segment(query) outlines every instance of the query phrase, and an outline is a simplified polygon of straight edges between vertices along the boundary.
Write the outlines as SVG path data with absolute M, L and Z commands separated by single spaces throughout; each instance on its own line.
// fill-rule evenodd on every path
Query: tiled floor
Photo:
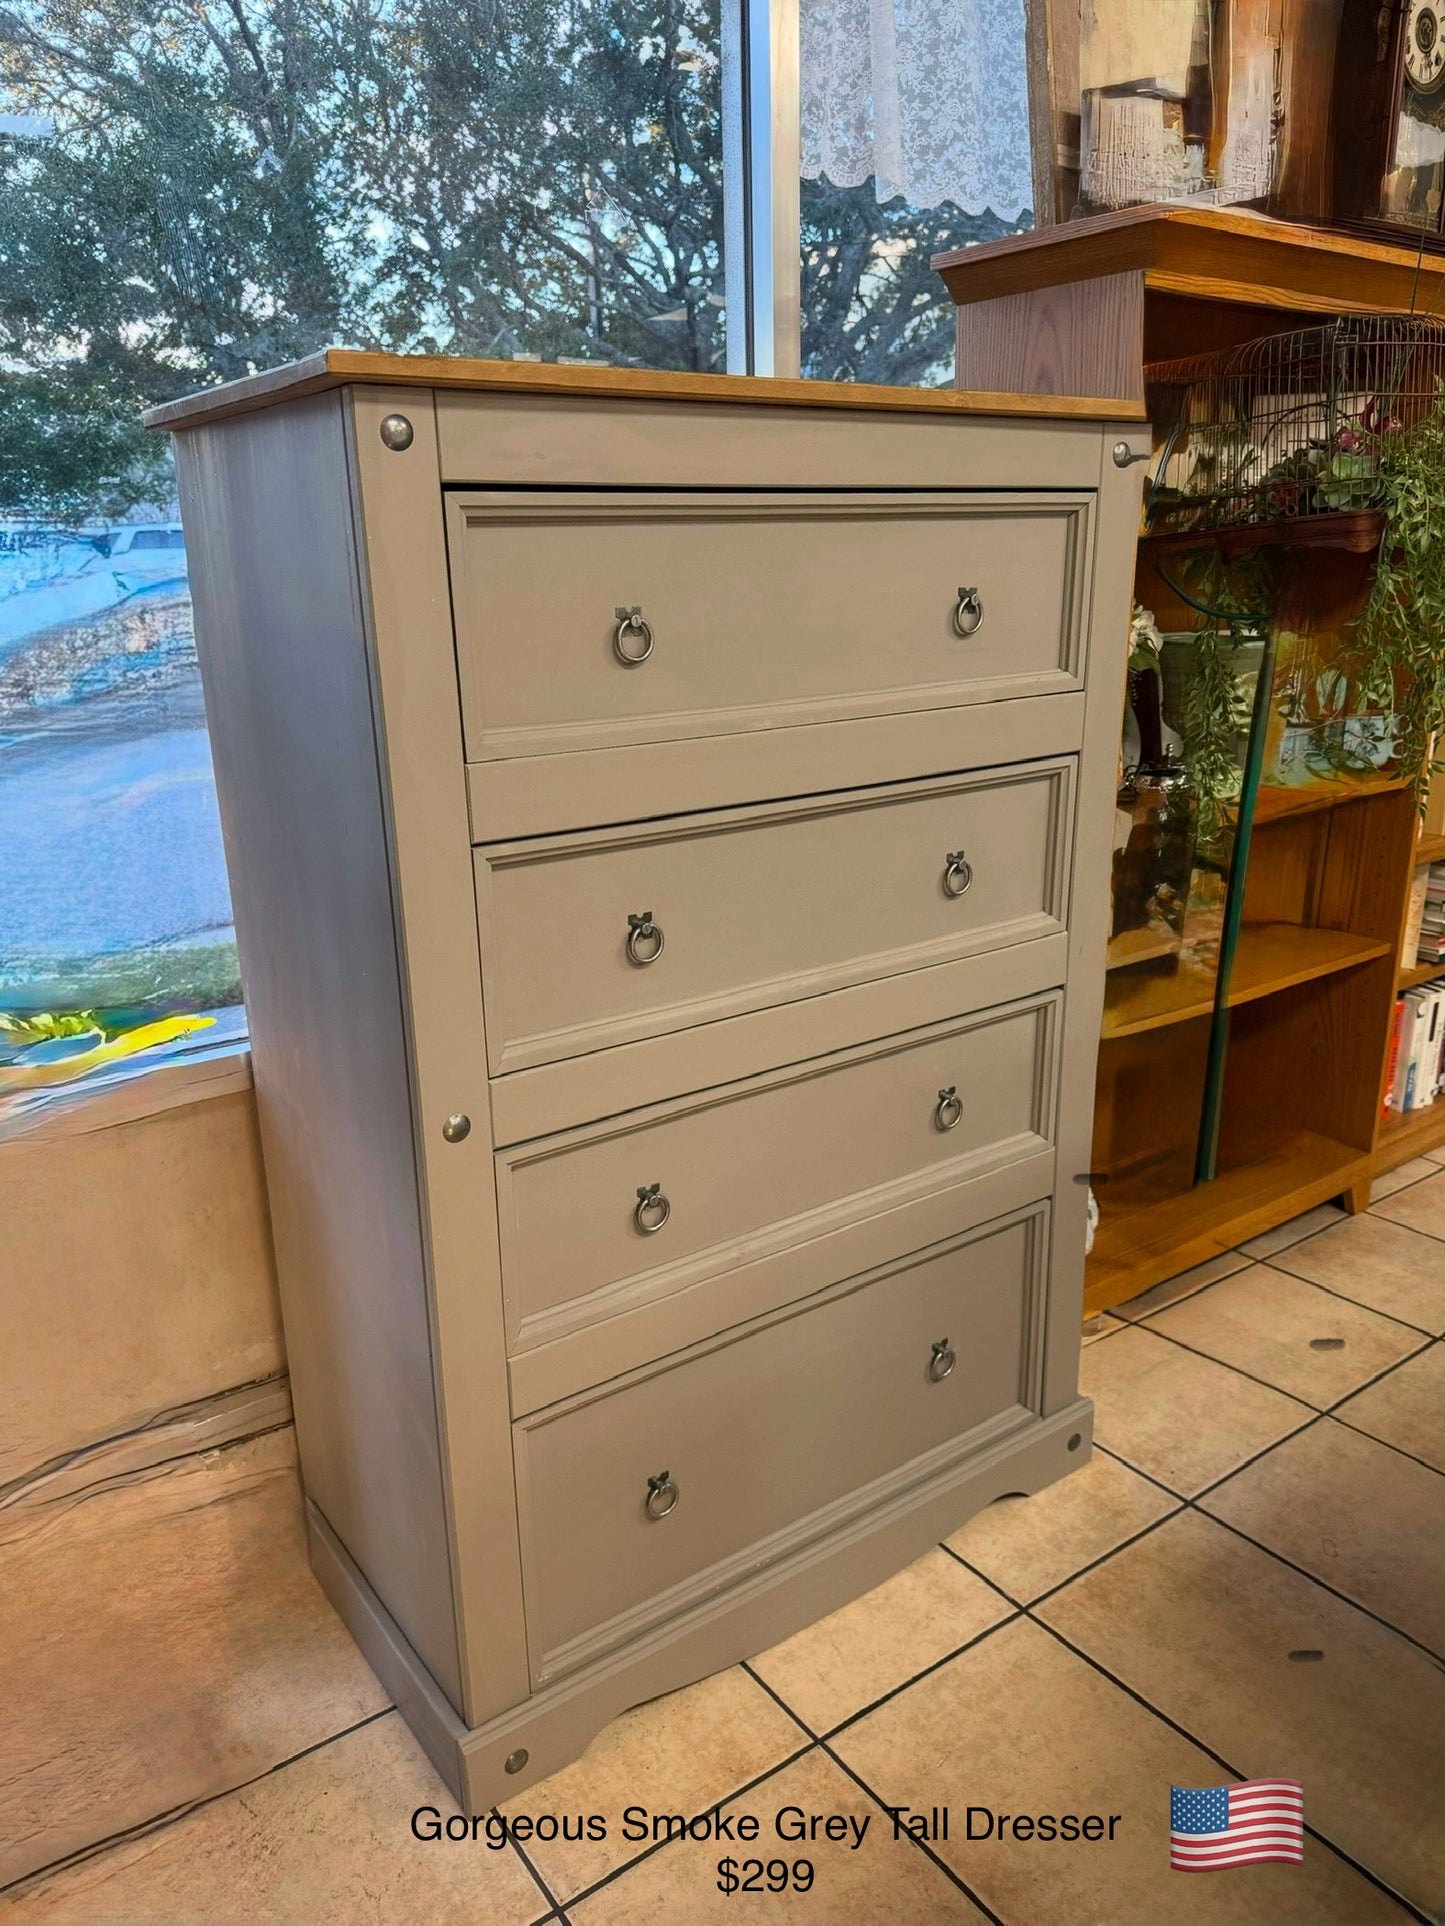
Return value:
M 357 1708 L 357 1724 L 240 1787 L 10 1889 L 11 1916 L 52 1922 L 308 1921 L 689 1926 L 714 1919 L 886 1923 L 991 1920 L 1013 1926 L 1257 1921 L 1270 1926 L 1362 1926 L 1445 1915 L 1445 1156 L 1386 1177 L 1368 1215 L 1350 1221 L 1328 1206 L 1101 1319 L 1085 1341 L 1083 1384 L 1097 1402 L 1097 1454 L 1084 1470 L 1034 1498 L 1003 1500 L 876 1592 L 748 1663 L 622 1717 L 570 1768 L 515 1801 L 517 1815 L 606 1818 L 605 1839 L 448 1843 L 411 1837 L 413 1810 L 450 1805 L 394 1711 Z M 1167 1788 L 1268 1774 L 1302 1779 L 1308 1832 L 1304 1866 L 1252 1866 L 1199 1878 L 1167 1871 Z M 1119 1815 L 1112 1842 L 969 1838 L 968 1811 Z M 758 1844 L 626 1839 L 627 1808 L 760 1819 Z M 812 1861 L 813 1889 L 766 1896 L 718 1891 L 719 1860 Z M 780 1842 L 774 1820 L 793 1811 L 855 1819 L 846 1839 Z M 896 1835 L 889 1808 L 949 1812 L 948 1837 Z

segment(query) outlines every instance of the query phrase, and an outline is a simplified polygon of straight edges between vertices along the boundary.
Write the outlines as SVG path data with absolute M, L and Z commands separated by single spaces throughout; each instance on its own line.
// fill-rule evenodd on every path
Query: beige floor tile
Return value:
M 1009 1614 L 1011 1603 L 942 1550 L 934 1549 L 895 1577 L 755 1659 L 752 1668 L 811 1730 L 821 1735 L 958 1648 Z
M 1316 1232 L 1340 1221 L 1345 1214 L 1339 1205 L 1328 1203 L 1317 1207 L 1240 1245 L 1240 1251 L 1257 1260 L 1266 1258 Z
M 1445 1174 L 1436 1174 L 1425 1181 L 1393 1195 L 1372 1208 L 1375 1214 L 1432 1236 L 1438 1240 L 1445 1240 Z
M 1445 1346 L 1437 1342 L 1337 1408 L 1338 1418 L 1445 1472 Z
M 1316 1282 L 1348 1298 L 1434 1334 L 1445 1332 L 1445 1252 L 1427 1236 L 1372 1212 L 1341 1220 L 1333 1227 L 1273 1258 L 1272 1267 Z
M 1438 1165 L 1445 1165 L 1445 1146 L 1437 1146 L 1423 1153 L 1424 1159 Z
M 1162 1282 L 1140 1296 L 1114 1308 L 1114 1315 L 1121 1320 L 1137 1321 L 1166 1306 L 1193 1294 L 1207 1285 L 1248 1266 L 1252 1259 L 1238 1251 L 1231 1250 Z
M 1030 1497 L 1012 1496 L 998 1500 L 945 1542 L 1012 1598 L 1027 1604 L 1175 1508 L 1175 1499 L 1104 1452 L 1098 1450 L 1083 1468 Z
M 224 1792 L 387 1706 L 387 1698 L 307 1568 L 293 1435 L 288 1430 L 190 1459 L 16 1526 L 0 1552 L 0 1884 L 193 1801 Z
M 579 1760 L 503 1806 L 507 1815 L 598 1814 L 607 1822 L 605 1840 L 527 1842 L 526 1851 L 559 1901 L 564 1901 L 646 1850 L 646 1842 L 630 1842 L 622 1837 L 623 1809 L 632 1805 L 693 1816 L 722 1800 L 808 1744 L 808 1736 L 741 1668 L 735 1667 L 622 1714 L 602 1731 Z
M 887 1804 L 921 1810 L 948 1805 L 950 1838 L 935 1848 L 985 1904 L 1012 1926 L 1221 1926 L 1247 1921 L 1263 1926 L 1366 1926 L 1407 1916 L 1339 1859 L 1307 1839 L 1304 1866 L 1254 1866 L 1207 1878 L 1170 1872 L 1168 1861 L 1169 1786 L 1220 1784 L 1224 1777 L 1217 1763 L 1035 1624 L 1016 1620 L 848 1729 L 835 1744 L 839 1755 Z M 969 1806 L 1016 1815 L 1119 1815 L 1113 1841 L 967 1839 Z
M 1431 1658 L 1317 1584 L 1198 1513 L 1186 1510 L 1041 1604 L 1040 1615 L 1246 1776 L 1288 1775 L 1302 1780 L 1307 1821 L 1427 1912 L 1445 1907 L 1445 1830 L 1439 1823 L 1445 1776 L 1445 1674 Z M 1323 1652 L 1320 1662 L 1291 1662 L 1297 1649 Z
M 16 1894 L 16 1916 L 28 1922 L 92 1926 L 92 1922 L 138 1922 L 145 1926 L 271 1926 L 272 1922 L 327 1922 L 329 1926 L 473 1926 L 520 1926 L 549 1912 L 548 1904 L 514 1849 L 492 1850 L 482 1841 L 418 1841 L 409 1829 L 413 1812 L 430 1805 L 444 1818 L 457 1809 L 397 1713 L 392 1713 L 136 1841 L 110 1849 Z
M 1370 1203 L 1374 1204 L 1408 1186 L 1434 1174 L 1436 1167 L 1428 1158 L 1421 1157 L 1407 1162 L 1381 1174 L 1372 1183 L 1370 1189 Z
M 1336 1402 L 1421 1346 L 1421 1335 L 1392 1320 L 1263 1263 L 1213 1285 L 1207 1293 L 1160 1312 L 1148 1326 L 1322 1409 Z M 1340 1348 L 1314 1348 L 1318 1342 L 1333 1347 L 1341 1339 Z
M 897 1922 L 982 1922 L 986 1917 L 908 1838 L 895 1838 L 891 1818 L 825 1755 L 815 1750 L 749 1792 L 724 1810 L 753 1816 L 759 1823 L 759 1837 L 752 1843 L 675 1841 L 568 1911 L 576 1926 L 697 1926 L 758 1916 L 773 1925 L 899 1926 Z M 813 1881 L 810 1891 L 726 1895 L 718 1890 L 719 1860 L 812 1861 Z M 807 1814 L 837 1815 L 868 1822 L 856 1850 L 852 1840 L 804 1842 L 778 1838 L 778 1818 L 791 1806 Z M 789 1813 L 784 1826 L 797 1823 Z
M 1200 1501 L 1204 1509 L 1232 1524 L 1445 1656 L 1445 1478 L 1379 1443 L 1328 1419 L 1280 1445 Z
M 1178 1347 L 1143 1327 L 1132 1328 L 1082 1354 L 1081 1389 L 1096 1401 L 1095 1434 L 1099 1441 L 1150 1477 L 1187 1497 L 1206 1487 L 1310 1418 L 1308 1408 L 1219 1364 Z

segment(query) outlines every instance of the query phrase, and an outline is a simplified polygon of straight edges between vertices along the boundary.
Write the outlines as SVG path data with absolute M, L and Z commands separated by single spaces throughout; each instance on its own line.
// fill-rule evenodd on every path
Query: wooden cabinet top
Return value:
M 143 417 L 148 428 L 181 432 L 219 419 L 347 385 L 411 386 L 464 391 L 860 410 L 884 413 L 1033 417 L 1113 421 L 1145 418 L 1141 406 L 1110 398 L 967 392 L 956 389 L 915 389 L 876 385 L 567 365 L 367 352 L 332 348 L 295 362 L 154 407 Z
M 959 306 L 1100 277 L 1141 271 L 1146 290 L 1313 313 L 1441 311 L 1445 258 L 1348 233 L 1286 222 L 1245 210 L 1151 205 L 1070 222 L 935 256 L 933 262 Z

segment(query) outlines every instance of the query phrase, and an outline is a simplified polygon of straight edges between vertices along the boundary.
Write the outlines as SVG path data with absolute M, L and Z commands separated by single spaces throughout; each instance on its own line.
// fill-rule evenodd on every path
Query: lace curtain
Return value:
M 801 0 L 801 74 L 802 175 L 809 179 L 825 173 L 836 186 L 854 186 L 873 175 L 879 202 L 901 194 L 918 207 L 949 201 L 973 216 L 988 210 L 1012 222 L 1032 203 L 1025 41 L 1025 0 Z

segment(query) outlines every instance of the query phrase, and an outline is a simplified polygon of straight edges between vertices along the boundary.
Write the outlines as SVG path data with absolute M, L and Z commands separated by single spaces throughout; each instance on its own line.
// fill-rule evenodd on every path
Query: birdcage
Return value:
M 1145 503 L 1146 528 L 1153 534 L 1253 528 L 1265 539 L 1271 524 L 1290 523 L 1295 539 L 1332 539 L 1331 530 L 1317 518 L 1355 517 L 1353 547 L 1377 541 L 1393 446 L 1429 412 L 1445 408 L 1445 322 L 1425 317 L 1358 316 L 1260 339 L 1220 353 L 1150 366 L 1151 416 L 1167 432 Z

